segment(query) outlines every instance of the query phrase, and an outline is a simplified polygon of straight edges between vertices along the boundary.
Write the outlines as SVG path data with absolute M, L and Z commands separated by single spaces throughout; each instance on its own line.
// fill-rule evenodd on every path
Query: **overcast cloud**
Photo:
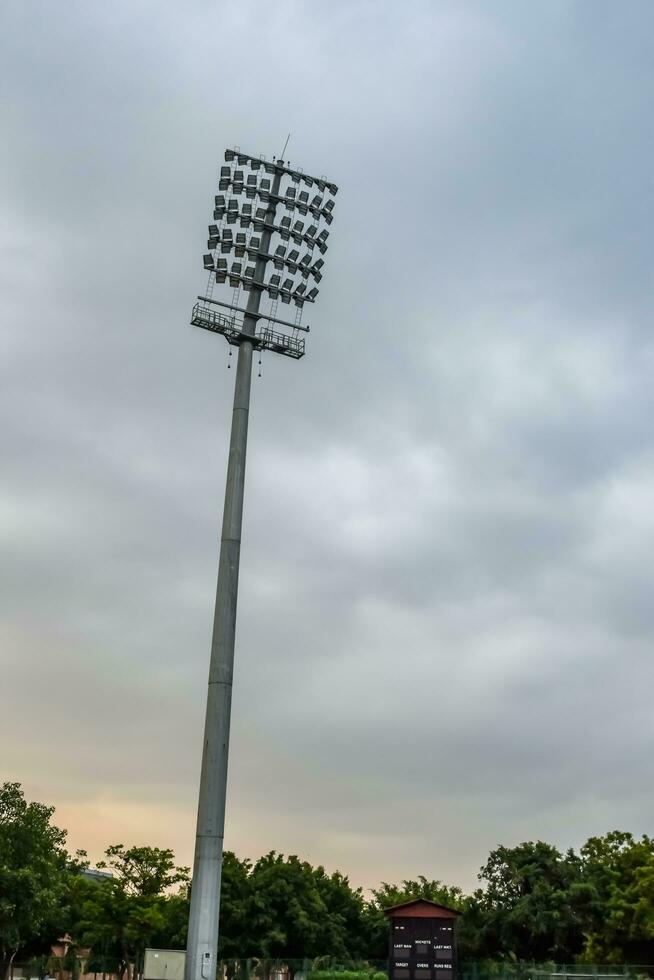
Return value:
M 304 361 L 267 358 L 253 389 L 237 645 L 227 846 L 252 858 L 273 847 L 342 870 L 363 886 L 423 873 L 469 887 L 490 847 L 542 837 L 566 847 L 614 827 L 652 833 L 654 451 L 653 447 L 654 7 L 649 0 L 330 2 L 7 0 L 1 5 L 0 278 L 0 620 L 2 777 L 21 780 L 29 796 L 56 804 L 73 846 L 87 847 L 95 859 L 110 841 L 172 846 L 184 864 L 191 858 L 233 376 L 222 339 L 188 326 L 191 305 L 206 283 L 201 260 L 223 148 L 231 144 L 272 157 L 291 131 L 288 160 L 340 184 L 326 268 Z

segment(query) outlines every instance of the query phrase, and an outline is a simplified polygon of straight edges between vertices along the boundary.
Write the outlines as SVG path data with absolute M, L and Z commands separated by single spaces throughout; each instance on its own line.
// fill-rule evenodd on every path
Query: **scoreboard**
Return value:
M 421 900 L 386 910 L 390 918 L 389 980 L 455 980 L 456 964 L 456 916 L 458 912 Z

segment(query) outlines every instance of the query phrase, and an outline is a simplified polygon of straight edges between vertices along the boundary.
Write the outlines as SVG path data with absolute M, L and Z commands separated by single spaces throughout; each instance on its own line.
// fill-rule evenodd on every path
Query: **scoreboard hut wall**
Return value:
M 456 973 L 456 919 L 448 917 L 428 917 L 419 915 L 392 917 L 390 925 L 389 974 L 390 980 L 454 980 Z

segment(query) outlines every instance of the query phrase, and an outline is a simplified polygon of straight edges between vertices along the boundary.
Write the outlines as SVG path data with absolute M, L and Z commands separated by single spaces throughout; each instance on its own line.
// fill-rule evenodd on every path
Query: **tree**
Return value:
M 383 881 L 378 889 L 372 891 L 375 904 L 380 910 L 419 898 L 427 899 L 457 910 L 462 910 L 465 898 L 461 889 L 456 886 L 448 886 L 437 880 L 430 880 L 421 875 L 415 880 L 403 880 L 400 885 L 392 885 Z
M 172 850 L 143 846 L 126 848 L 121 843 L 109 846 L 105 852 L 107 860 L 98 863 L 98 867 L 112 869 L 114 875 L 91 890 L 83 905 L 76 931 L 93 949 L 93 963 L 105 971 L 116 972 L 121 978 L 141 970 L 145 948 L 155 937 L 167 937 L 172 926 L 178 934 L 181 930 L 180 915 L 186 901 L 186 887 L 189 880 L 189 869 L 175 866 Z M 182 885 L 182 892 L 176 895 L 165 895 L 174 885 Z
M 646 835 L 636 841 L 630 833 L 614 831 L 602 837 L 591 837 L 580 850 L 585 875 L 593 887 L 594 907 L 593 924 L 587 935 L 584 953 L 585 959 L 612 963 L 629 961 L 648 962 L 654 952 L 654 840 Z
M 294 855 L 286 857 L 271 851 L 254 864 L 248 877 L 245 919 L 248 925 L 247 944 L 241 947 L 240 956 L 257 955 L 292 959 L 311 958 L 328 955 L 343 958 L 356 956 L 365 932 L 365 908 L 361 891 L 352 889 L 346 877 L 337 872 L 329 876 L 321 866 L 314 868 Z
M 65 890 L 70 859 L 65 847 L 66 833 L 50 823 L 55 808 L 34 802 L 28 804 L 19 783 L 6 782 L 0 789 L 0 969 L 2 977 L 6 977 L 14 959 L 28 944 L 42 939 L 55 917 Z
M 251 924 L 248 917 L 248 908 L 251 890 L 250 877 L 252 865 L 248 859 L 239 859 L 230 851 L 225 851 L 223 855 L 221 886 L 219 927 L 219 946 L 218 955 L 222 958 L 238 958 L 250 955 L 255 949 Z
M 571 849 L 562 855 L 555 847 L 540 841 L 524 843 L 512 848 L 500 846 L 492 852 L 478 877 L 486 882 L 486 888 L 477 890 L 467 903 L 462 926 L 462 946 L 466 956 L 512 958 L 527 960 L 570 962 L 582 951 L 584 935 L 591 921 L 592 901 L 592 888 L 584 878 L 580 859 Z
M 126 849 L 123 844 L 109 845 L 105 852 L 107 860 L 98 862 L 97 867 L 101 869 L 110 867 L 124 894 L 145 897 L 159 896 L 177 884 L 188 884 L 190 873 L 189 868 L 175 866 L 173 850 L 146 846 L 133 846 Z

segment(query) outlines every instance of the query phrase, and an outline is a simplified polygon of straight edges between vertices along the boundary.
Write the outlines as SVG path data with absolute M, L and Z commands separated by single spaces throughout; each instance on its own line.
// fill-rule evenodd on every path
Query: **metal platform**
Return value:
M 303 339 L 274 330 L 269 326 L 258 328 L 254 336 L 244 331 L 242 320 L 216 312 L 201 303 L 196 303 L 192 310 L 191 324 L 210 331 L 223 335 L 231 345 L 237 346 L 246 339 L 251 341 L 255 350 L 267 350 L 297 359 L 303 357 L 305 353 L 305 343 Z

